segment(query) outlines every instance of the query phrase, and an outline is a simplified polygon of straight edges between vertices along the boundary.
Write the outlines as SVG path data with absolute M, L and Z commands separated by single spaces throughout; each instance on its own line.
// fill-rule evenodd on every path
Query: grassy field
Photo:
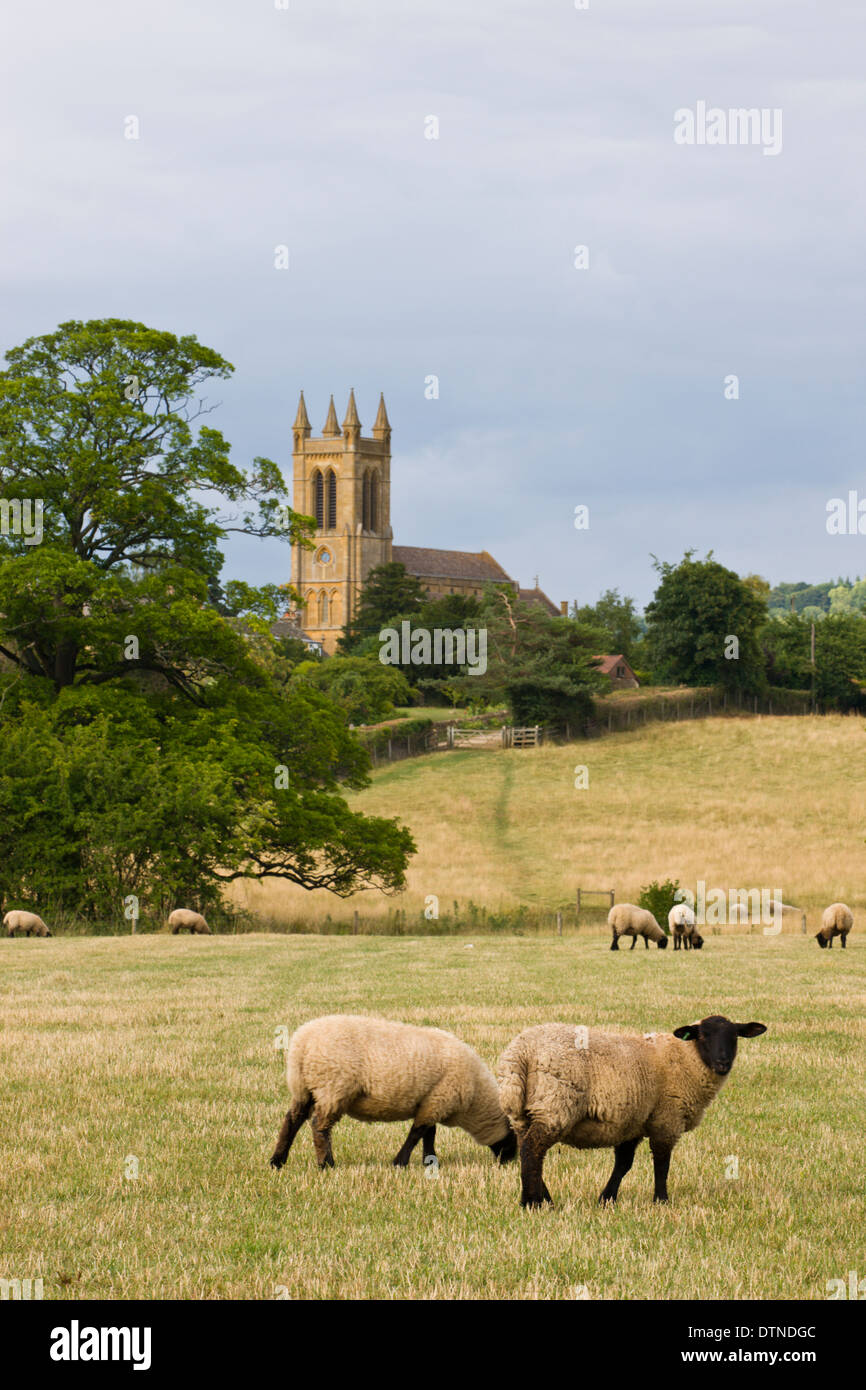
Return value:
M 655 879 L 674 878 L 693 889 L 698 880 L 721 888 L 781 887 L 783 900 L 807 909 L 811 930 L 817 930 L 821 908 L 838 898 L 866 910 L 866 723 L 857 717 L 706 718 L 677 724 L 656 724 L 586 742 L 524 750 L 459 750 L 396 763 L 376 770 L 371 787 L 350 799 L 355 806 L 375 815 L 396 816 L 413 830 L 419 851 L 410 864 L 407 890 L 398 900 L 367 892 L 343 904 L 325 892 L 310 894 L 283 883 L 239 886 L 234 897 L 264 923 L 293 923 L 315 927 L 327 919 L 350 920 L 355 906 L 372 923 L 396 905 L 420 919 L 427 895 L 437 895 L 442 913 L 471 901 L 491 908 L 524 905 L 552 910 L 575 901 L 575 887 L 615 888 L 617 901 L 634 901 L 640 887 Z M 588 768 L 589 789 L 575 790 L 575 766 Z M 785 930 L 800 931 L 799 918 L 790 917 Z
M 826 1281 L 866 1267 L 863 1240 L 862 1124 L 866 1062 L 866 947 L 856 930 L 848 950 L 823 951 L 802 936 L 712 938 L 701 955 L 639 950 L 612 956 L 601 939 L 461 939 L 328 938 L 309 936 L 0 940 L 0 994 L 3 1010 L 0 1104 L 0 1278 L 43 1278 L 45 1298 L 270 1298 L 437 1297 L 575 1298 L 583 1285 L 591 1298 L 826 1298 Z M 671 1028 L 715 1011 L 768 1024 L 767 1036 L 743 1043 L 731 1078 L 696 1132 L 685 1137 L 672 1158 L 670 1207 L 653 1208 L 650 1158 L 644 1144 L 614 1210 L 594 1205 L 611 1165 L 611 1154 L 554 1150 L 545 1171 L 557 1207 L 532 1215 L 519 1210 L 517 1167 L 500 1168 L 461 1131 L 440 1131 L 440 1177 L 428 1180 L 417 1156 L 403 1173 L 388 1166 L 407 1128 L 343 1121 L 334 1132 L 335 1172 L 315 1170 L 308 1127 L 302 1131 L 281 1174 L 267 1165 L 288 1100 L 283 1057 L 274 1047 L 275 1030 L 328 1011 L 369 1012 L 452 1028 L 493 1063 L 507 1040 L 528 1023 L 559 1019 L 647 1030 Z M 790 812 L 818 846 L 839 812 L 805 797 Z M 661 872 L 666 813 L 659 796 L 645 811 L 662 822 L 647 845 L 632 841 L 648 871 Z M 726 832 L 720 793 L 707 786 L 719 837 L 750 844 L 733 804 Z M 509 805 L 531 825 L 544 800 L 530 777 L 518 785 L 530 801 L 519 814 L 516 778 Z M 588 749 L 600 789 L 615 775 L 616 749 Z M 683 759 L 704 739 L 704 771 L 711 766 L 716 731 L 687 729 Z M 466 759 L 467 777 L 508 778 L 494 763 Z M 828 880 L 835 862 L 833 839 L 824 843 Z M 620 847 L 638 834 L 633 820 L 618 836 Z M 618 872 L 630 885 L 635 868 Z M 646 755 L 659 768 L 658 747 Z

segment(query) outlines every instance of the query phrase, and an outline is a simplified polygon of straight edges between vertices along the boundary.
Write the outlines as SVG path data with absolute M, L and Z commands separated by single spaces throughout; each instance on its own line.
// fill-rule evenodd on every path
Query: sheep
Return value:
M 668 922 L 673 938 L 673 947 L 675 951 L 682 949 L 691 949 L 695 932 L 696 919 L 693 910 L 684 902 L 678 902 L 670 910 L 668 916 Z M 701 945 L 704 941 L 700 937 Z
M 177 934 L 185 928 L 189 929 L 191 934 L 211 934 L 210 929 L 203 916 L 198 913 L 188 909 L 179 908 L 172 911 L 168 919 L 168 925 L 171 930 L 172 934 Z
M 28 936 L 51 937 L 52 934 L 41 917 L 34 913 L 22 910 L 13 910 L 6 913 L 3 919 L 3 924 L 7 929 L 10 937 L 18 933 Z
M 832 949 L 832 941 L 835 936 L 841 936 L 841 946 L 845 949 L 847 935 L 853 926 L 853 914 L 851 910 L 845 903 L 835 902 L 824 909 L 822 914 L 821 927 L 815 938 L 822 949 L 828 947 Z
M 704 938 L 694 929 L 691 935 L 691 950 L 700 950 L 704 944 Z
M 462 1127 L 480 1144 L 488 1146 L 501 1164 L 516 1158 L 517 1140 L 501 1108 L 494 1076 L 471 1048 L 447 1031 L 364 1016 L 332 1015 L 311 1020 L 296 1030 L 288 1044 L 287 1067 L 292 1100 L 270 1162 L 278 1170 L 285 1164 L 293 1139 L 309 1116 L 318 1168 L 334 1167 L 330 1131 L 344 1114 L 365 1122 L 412 1120 L 408 1136 L 392 1162 L 395 1167 L 406 1167 L 416 1144 L 422 1140 L 424 1166 L 436 1165 L 435 1140 L 436 1124 Z
M 655 941 L 660 949 L 667 949 L 667 937 L 651 912 L 632 904 L 618 904 L 611 908 L 607 919 L 613 935 L 611 950 L 618 950 L 618 938 L 623 935 L 631 935 L 633 944 L 630 949 L 634 950 L 638 935 L 643 937 L 647 950 L 651 939 Z
M 536 1025 L 519 1034 L 506 1048 L 497 1067 L 502 1107 L 519 1138 L 523 1207 L 536 1208 L 552 1200 L 543 1179 L 543 1160 L 548 1149 L 558 1142 L 580 1149 L 614 1147 L 615 1169 L 599 1198 L 599 1203 L 615 1202 L 621 1181 L 630 1168 L 640 1139 L 648 1137 L 654 1163 L 654 1202 L 667 1202 L 667 1180 L 671 1151 L 683 1133 L 697 1126 L 705 1109 L 718 1092 L 734 1063 L 738 1037 L 755 1037 L 767 1031 L 764 1023 L 734 1023 L 716 1014 L 664 1034 L 622 1035 L 560 1023 Z

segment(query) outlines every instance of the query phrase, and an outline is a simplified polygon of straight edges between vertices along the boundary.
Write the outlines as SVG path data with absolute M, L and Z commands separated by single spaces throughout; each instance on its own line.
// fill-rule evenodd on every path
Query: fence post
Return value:
M 577 912 L 579 916 L 581 905 L 581 890 L 578 886 L 577 893 Z
M 560 938 L 562 935 L 562 912 L 558 911 L 556 915 L 557 925 L 557 931 Z
M 355 908 L 353 916 L 353 935 L 358 935 L 359 921 L 359 912 Z
M 802 914 L 802 927 L 801 929 L 803 934 L 806 934 L 807 930 L 807 923 L 805 910 Z

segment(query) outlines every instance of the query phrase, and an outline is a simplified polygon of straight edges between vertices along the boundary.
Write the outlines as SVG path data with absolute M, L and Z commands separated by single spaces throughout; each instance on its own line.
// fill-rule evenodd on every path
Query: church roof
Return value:
M 521 588 L 517 591 L 519 597 L 523 602 L 534 604 L 543 608 L 552 616 L 561 616 L 560 608 L 537 586 L 530 589 Z
M 419 578 L 437 578 L 499 583 L 512 582 L 509 575 L 488 552 L 473 553 L 450 550 L 394 545 L 392 549 L 392 557 L 395 562 L 403 564 L 408 573 L 414 574 Z

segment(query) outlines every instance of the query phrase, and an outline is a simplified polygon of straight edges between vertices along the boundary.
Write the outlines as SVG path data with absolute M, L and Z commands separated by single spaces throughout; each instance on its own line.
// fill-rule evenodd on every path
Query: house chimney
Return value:
M 560 612 L 562 616 L 568 616 L 568 600 L 560 602 Z

